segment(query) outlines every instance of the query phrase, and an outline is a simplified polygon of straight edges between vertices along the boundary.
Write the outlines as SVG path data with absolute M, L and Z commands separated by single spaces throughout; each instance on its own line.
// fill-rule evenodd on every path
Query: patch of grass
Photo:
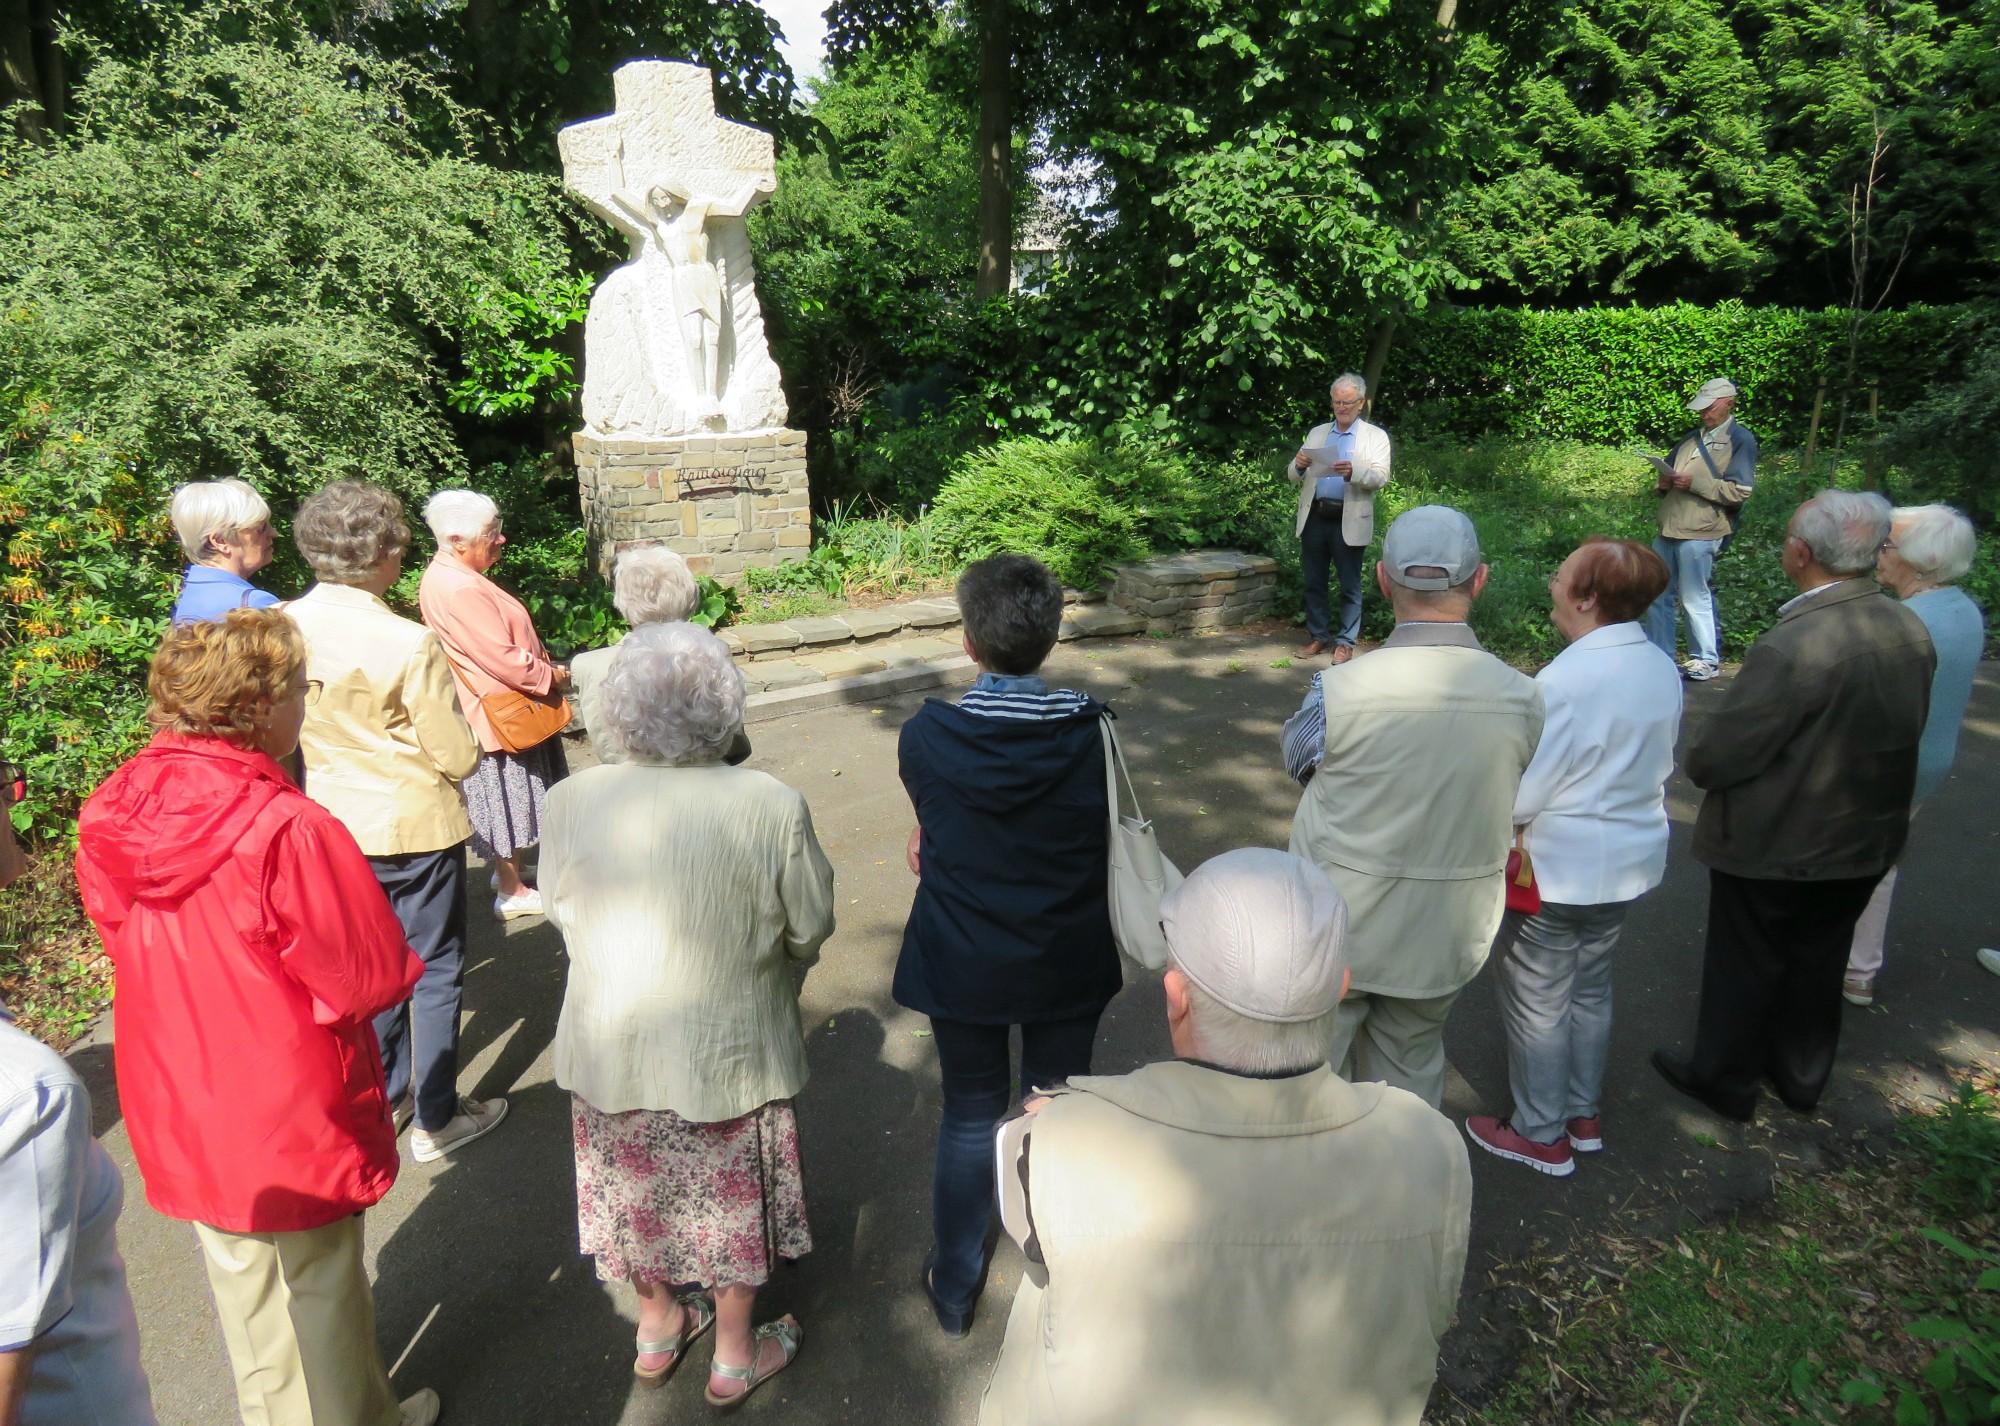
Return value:
M 1290 669 L 1293 665 L 1293 661 L 1288 657 L 1280 657 L 1269 662 L 1268 667 L 1275 669 Z
M 1233 675 L 1243 673 L 1247 666 L 1244 660 L 1240 658 L 1231 658 L 1225 663 L 1224 670 L 1226 674 Z
M 94 930 L 82 916 L 72 864 L 66 848 L 36 853 L 23 877 L 0 894 L 0 993 L 21 1028 L 59 1050 L 73 1042 L 111 998 L 111 968 Z

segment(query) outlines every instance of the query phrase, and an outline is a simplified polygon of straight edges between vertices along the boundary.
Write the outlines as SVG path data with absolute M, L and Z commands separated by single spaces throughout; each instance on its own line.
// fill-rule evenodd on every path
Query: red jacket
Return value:
M 283 1232 L 320 1227 L 380 1201 L 395 1180 L 398 1160 L 372 1018 L 406 998 L 422 969 L 365 858 L 340 822 L 297 789 L 272 759 L 213 738 L 162 733 L 91 796 L 80 815 L 77 865 L 84 903 L 115 966 L 115 1054 L 120 1101 L 149 1202 L 162 1214 L 235 1232 Z

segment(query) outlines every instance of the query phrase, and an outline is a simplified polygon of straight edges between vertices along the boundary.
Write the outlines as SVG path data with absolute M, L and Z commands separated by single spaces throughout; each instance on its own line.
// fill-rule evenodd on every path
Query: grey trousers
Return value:
M 1579 906 L 1546 902 L 1534 916 L 1508 911 L 1499 934 L 1495 981 L 1507 1038 L 1513 1129 L 1534 1142 L 1549 1144 L 1563 1138 L 1567 1119 L 1598 1116 L 1612 1021 L 1612 951 L 1618 941 L 1631 901 Z
M 1333 1020 L 1327 1063 L 1352 1084 L 1381 1081 L 1418 1095 L 1434 1108 L 1440 1105 L 1445 1081 L 1446 1059 L 1442 1040 L 1444 1024 L 1459 992 L 1453 991 L 1438 997 L 1410 998 L 1354 992 L 1341 1002 Z

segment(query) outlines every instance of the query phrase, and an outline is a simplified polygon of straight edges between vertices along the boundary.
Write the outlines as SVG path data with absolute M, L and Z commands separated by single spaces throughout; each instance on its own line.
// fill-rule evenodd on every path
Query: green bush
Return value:
M 1188 547 L 1199 543 L 1197 487 L 1183 461 L 1156 447 L 1106 444 L 1098 441 L 1015 438 L 968 455 L 940 490 L 934 513 L 941 547 L 963 563 L 1000 552 L 1030 553 L 1043 561 L 1068 585 L 1088 589 L 1097 587 L 1109 566 L 1147 557 L 1156 550 Z
M 1569 311 L 1437 307 L 1400 331 L 1381 393 L 1380 418 L 1405 439 L 1496 436 L 1609 444 L 1662 441 L 1694 424 L 1683 404 L 1694 386 L 1714 375 L 1727 375 L 1741 387 L 1740 415 L 1767 446 L 1804 444 L 1819 378 L 1833 378 L 1821 438 L 1829 440 L 1845 357 L 1847 312 L 1754 307 L 1725 301 L 1714 306 L 1600 307 Z M 1918 403 L 1930 382 L 1960 369 L 1976 337 L 1970 309 L 1914 307 L 1872 316 L 1865 331 L 1860 381 L 1880 380 L 1882 411 L 1893 413 Z M 1866 394 L 1856 392 L 1854 411 L 1865 410 Z

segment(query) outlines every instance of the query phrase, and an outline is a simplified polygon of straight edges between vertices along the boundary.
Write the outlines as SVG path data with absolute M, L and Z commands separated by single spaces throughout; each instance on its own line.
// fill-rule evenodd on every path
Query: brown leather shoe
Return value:
M 1331 661 L 1332 665 L 1337 666 L 1351 660 L 1355 653 L 1354 645 L 1340 644 L 1334 648 Z
M 1325 652 L 1328 647 L 1327 643 L 1321 640 L 1315 639 L 1296 651 L 1296 657 L 1300 659 L 1308 659 L 1316 657 Z

